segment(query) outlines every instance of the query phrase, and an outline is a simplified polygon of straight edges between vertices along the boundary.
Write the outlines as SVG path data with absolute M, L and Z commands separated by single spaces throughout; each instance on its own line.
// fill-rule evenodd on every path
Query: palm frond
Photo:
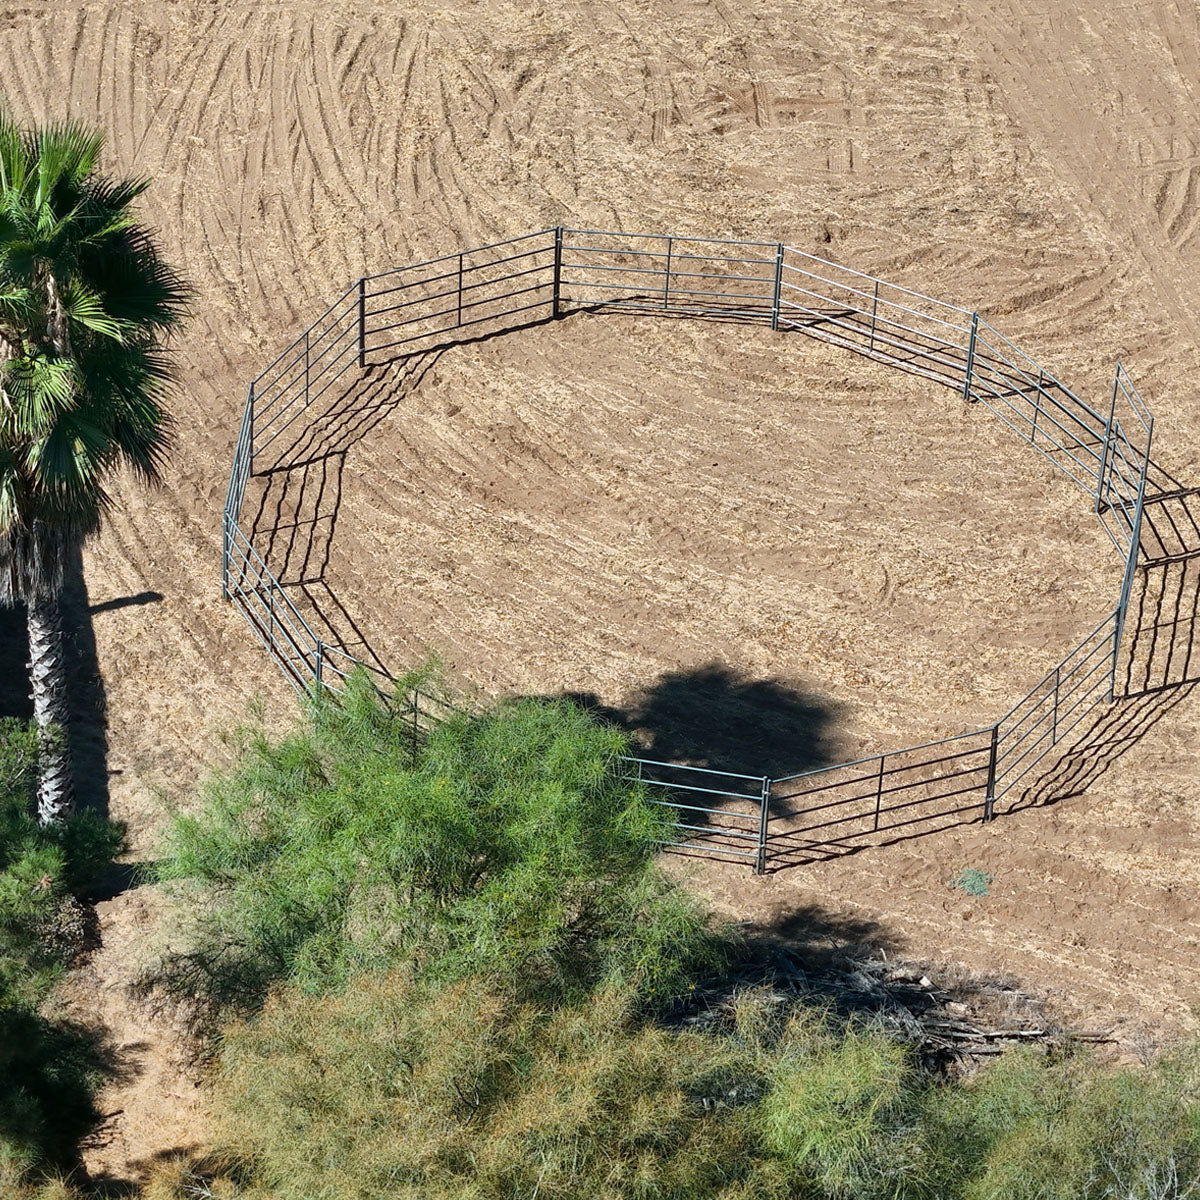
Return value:
M 0 326 L 6 325 L 19 333 L 24 329 L 37 325 L 42 308 L 42 299 L 26 287 L 10 285 L 0 291 Z
M 89 181 L 88 193 L 96 208 L 97 215 L 103 215 L 106 221 L 93 236 L 103 236 L 134 227 L 137 222 L 132 212 L 132 203 L 150 187 L 150 178 L 138 177 L 119 180 L 112 180 L 97 177 Z
M 83 188 L 88 178 L 97 168 L 104 141 L 104 133 L 75 122 L 63 122 L 37 130 L 36 139 L 38 184 L 35 199 L 37 206 L 49 206 L 56 193 L 66 189 L 77 195 Z
M 36 352 L 12 359 L 4 367 L 3 376 L 5 388 L 10 398 L 12 410 L 11 422 L 28 438 L 44 437 L 57 417 L 71 408 L 74 398 L 76 373 L 74 363 L 67 359 Z
M 61 302 L 69 319 L 86 329 L 119 342 L 123 340 L 122 322 L 105 311 L 104 303 L 99 295 L 82 285 L 69 285 L 61 294 Z
M 182 320 L 192 297 L 191 290 L 176 272 L 162 260 L 145 232 L 136 228 L 127 232 L 111 246 L 87 249 L 81 257 L 80 272 L 96 292 L 104 297 L 107 310 L 113 317 L 140 327 L 163 331 L 176 327 Z
M 22 192 L 30 173 L 30 158 L 27 138 L 23 131 L 4 114 L 0 112 L 0 194 L 7 195 Z
M 70 509 L 78 508 L 80 497 L 89 497 L 97 490 L 105 472 L 112 463 L 114 448 L 107 431 L 91 422 L 81 412 L 75 411 L 63 416 L 37 448 L 36 458 L 39 482 L 47 494 L 70 500 Z

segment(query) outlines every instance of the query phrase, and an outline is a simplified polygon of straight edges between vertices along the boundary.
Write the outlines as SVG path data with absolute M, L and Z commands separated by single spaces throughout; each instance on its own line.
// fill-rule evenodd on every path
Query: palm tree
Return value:
M 0 603 L 27 607 L 32 702 L 41 745 L 37 811 L 43 823 L 67 817 L 73 806 L 73 780 L 65 732 L 70 710 L 63 642 L 62 592 L 66 562 L 98 528 L 112 501 L 105 485 L 115 468 L 126 463 L 147 482 L 157 480 L 171 429 L 165 403 L 174 377 L 162 341 L 183 317 L 188 292 L 177 274 L 161 260 L 148 232 L 136 223 L 130 207 L 147 185 L 146 179 L 111 180 L 97 170 L 104 136 L 73 122 L 24 130 L 0 113 Z

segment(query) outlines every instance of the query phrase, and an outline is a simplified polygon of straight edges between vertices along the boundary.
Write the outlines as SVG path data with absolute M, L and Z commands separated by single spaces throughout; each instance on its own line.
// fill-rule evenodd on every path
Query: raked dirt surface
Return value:
M 777 239 L 980 311 L 1096 405 L 1106 403 L 1114 361 L 1123 360 L 1157 414 L 1156 459 L 1184 492 L 1199 485 L 1196 327 L 1200 316 L 1200 14 L 1189 3 L 1033 0 L 585 3 L 258 3 L 30 1 L 0 10 L 2 99 L 17 118 L 80 117 L 108 129 L 110 169 L 153 177 L 143 212 L 197 291 L 193 320 L 179 342 L 178 450 L 160 491 L 120 484 L 121 511 L 87 552 L 86 577 L 108 728 L 99 731 L 113 813 L 129 823 L 136 858 L 153 857 L 167 802 L 187 805 L 225 730 L 262 697 L 270 721 L 286 720 L 292 698 L 218 588 L 221 505 L 246 382 L 357 275 L 552 224 Z M 435 649 L 461 683 L 486 693 L 584 691 L 631 713 L 683 689 L 711 716 L 775 700 L 796 722 L 797 755 L 812 762 L 952 732 L 994 719 L 1111 608 L 1119 570 L 1080 497 L 994 423 L 937 388 L 808 341 L 726 326 L 585 318 L 447 353 L 324 478 L 256 491 L 264 528 L 289 511 L 298 530 L 274 547 L 324 564 L 305 601 L 330 628 L 396 667 Z M 673 864 L 736 919 L 869 936 L 902 954 L 1015 973 L 1079 1023 L 1112 1029 L 1129 1054 L 1192 1027 L 1200 989 L 1200 706 L 1182 685 L 1124 704 L 1089 733 L 1096 752 L 1061 769 L 1054 806 L 761 879 L 733 866 Z M 203 1119 L 169 1027 L 131 1005 L 124 988 L 158 927 L 159 899 L 140 888 L 100 904 L 102 945 L 68 990 L 75 1011 L 108 1022 L 133 1069 L 103 1100 L 110 1117 L 88 1156 L 94 1172 L 133 1178 L 154 1155 L 203 1143 Z M 1171 681 L 1188 677 L 1198 558 L 1147 572 L 1134 605 L 1143 655 L 1172 653 Z M 994 876 L 989 897 L 971 899 L 947 883 L 968 865 Z M 1161 501 L 1187 535 L 1188 495 Z M 790 753 L 783 733 L 771 743 L 772 768 Z

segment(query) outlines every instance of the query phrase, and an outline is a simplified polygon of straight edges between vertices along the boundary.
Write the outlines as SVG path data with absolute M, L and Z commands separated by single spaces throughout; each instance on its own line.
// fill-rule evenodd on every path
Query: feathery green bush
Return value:
M 257 732 L 247 739 L 239 767 L 213 780 L 200 813 L 175 819 L 160 870 L 162 878 L 179 881 L 196 916 L 188 948 L 165 962 L 164 977 L 185 994 L 202 996 L 219 1011 L 252 1011 L 272 985 L 290 980 L 311 993 L 337 990 L 357 971 L 401 965 L 413 977 L 449 981 L 472 973 L 518 981 L 521 994 L 556 1000 L 603 985 L 630 984 L 650 1004 L 686 989 L 693 970 L 718 962 L 722 947 L 688 896 L 666 882 L 654 863 L 655 849 L 669 828 L 662 808 L 650 803 L 641 785 L 628 779 L 618 757 L 628 749 L 625 736 L 567 701 L 520 700 L 474 715 L 458 714 L 415 743 L 409 723 L 394 713 L 408 711 L 405 689 L 428 679 L 408 680 L 390 705 L 359 675 L 343 700 L 318 699 L 300 730 L 276 742 Z

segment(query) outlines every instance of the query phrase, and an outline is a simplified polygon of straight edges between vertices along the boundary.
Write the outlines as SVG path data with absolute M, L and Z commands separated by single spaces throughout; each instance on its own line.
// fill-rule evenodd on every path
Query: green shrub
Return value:
M 343 702 L 314 703 L 305 727 L 279 742 L 252 735 L 237 769 L 212 781 L 201 813 L 173 822 L 161 877 L 182 881 L 197 916 L 188 951 L 168 959 L 164 975 L 175 987 L 226 1009 L 251 1010 L 275 982 L 291 980 L 310 992 L 336 990 L 356 971 L 402 964 L 414 977 L 447 980 L 480 973 L 519 981 L 522 994 L 559 998 L 625 982 L 653 1002 L 686 988 L 692 969 L 716 962 L 720 947 L 691 902 L 661 876 L 652 859 L 666 831 L 662 809 L 649 803 L 640 785 L 622 778 L 626 737 L 568 702 L 526 700 L 502 704 L 480 715 L 457 715 L 414 746 L 409 728 L 360 676 Z
M 995 878 L 990 874 L 974 867 L 966 867 L 947 885 L 952 888 L 956 888 L 971 896 L 983 897 L 989 895 L 989 887 Z
M 219 1099 L 218 1134 L 226 1154 L 249 1170 L 248 1196 L 391 1200 L 440 1198 L 582 1200 L 616 1197 L 796 1197 L 793 1181 L 760 1154 L 753 1107 L 767 1083 L 756 1051 L 707 1034 L 672 1034 L 637 1019 L 637 1000 L 627 991 L 606 990 L 552 1010 L 520 1002 L 478 977 L 443 986 L 408 981 L 396 974 L 359 977 L 335 999 L 316 999 L 290 990 L 270 1002 L 260 1018 L 227 1031 L 213 1091 Z
M 781 1014 L 776 995 L 741 994 L 710 1032 L 670 1030 L 656 1023 L 653 1001 L 685 990 L 692 973 L 716 965 L 722 949 L 693 905 L 654 869 L 654 849 L 667 830 L 639 786 L 622 778 L 623 737 L 568 703 L 520 701 L 447 722 L 419 744 L 361 679 L 344 705 L 316 704 L 304 729 L 278 742 L 252 737 L 240 767 L 213 782 L 199 816 L 176 820 L 163 873 L 187 890 L 198 912 L 193 948 L 171 962 L 174 982 L 244 1016 L 223 1031 L 210 1091 L 221 1169 L 183 1163 L 165 1166 L 147 1196 L 162 1200 L 208 1195 L 253 1200 L 709 1200 L 1181 1200 L 1200 1197 L 1200 1057 L 1182 1057 L 1148 1072 L 1115 1072 L 1086 1054 L 1012 1053 L 965 1084 L 935 1079 L 885 1030 L 801 1005 Z
M 42 828 L 31 814 L 37 755 L 37 734 L 21 722 L 0 721 L 0 1170 L 12 1177 L 35 1167 L 62 1165 L 70 1162 L 78 1138 L 96 1118 L 91 1095 L 103 1071 L 103 1053 L 95 1034 L 42 1011 L 47 992 L 82 944 L 85 911 L 76 898 L 122 847 L 123 830 L 93 813 L 82 810 L 68 822 Z
M 930 1090 L 930 1081 L 914 1068 L 906 1047 L 877 1027 L 854 1027 L 837 1031 L 810 1013 L 794 1016 L 772 1066 L 772 1087 L 763 1104 L 767 1146 L 807 1176 L 819 1181 L 826 1196 L 862 1200 L 874 1196 L 914 1196 L 925 1194 L 925 1144 L 921 1135 L 923 1110 Z
M 947 1144 L 941 1158 L 952 1162 L 965 1200 L 1173 1200 L 1200 1195 L 1200 1057 L 1195 1049 L 1149 1070 L 1111 1070 L 1082 1053 L 1048 1058 L 1043 1051 L 1010 1052 L 967 1087 L 943 1091 L 939 1112 L 931 1115 Z

